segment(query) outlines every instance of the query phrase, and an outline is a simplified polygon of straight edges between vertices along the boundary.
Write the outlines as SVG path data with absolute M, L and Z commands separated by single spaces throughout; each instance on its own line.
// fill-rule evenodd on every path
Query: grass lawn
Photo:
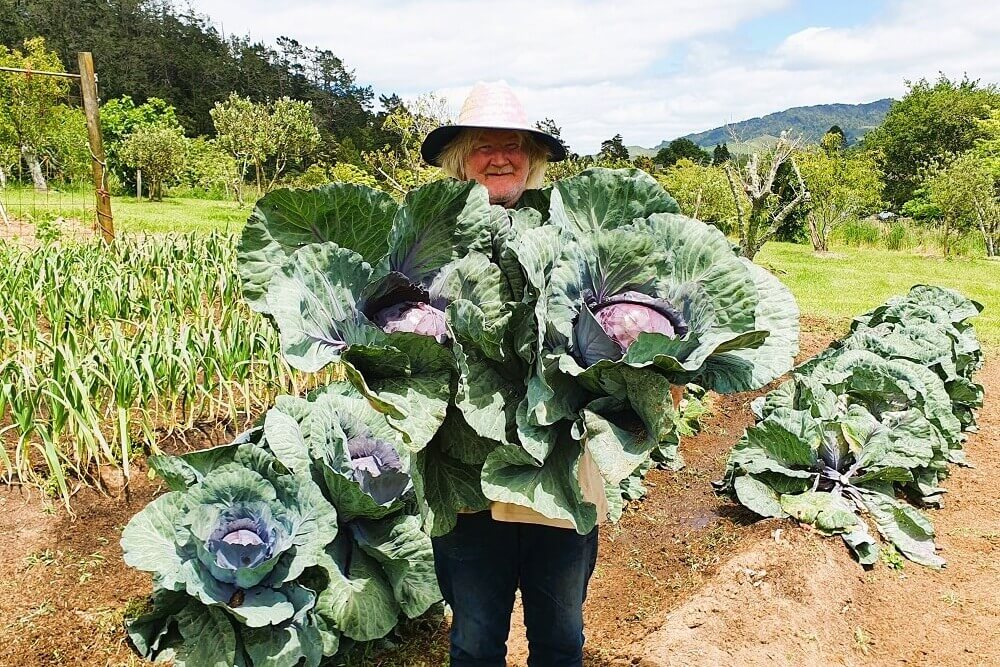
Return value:
M 992 348 L 1000 347 L 1000 261 L 977 258 L 946 259 L 942 257 L 922 256 L 896 251 L 835 247 L 832 253 L 822 255 L 814 253 L 810 246 L 786 243 L 768 242 L 754 261 L 773 271 L 793 292 L 803 313 L 846 322 L 851 318 L 881 304 L 891 296 L 904 293 L 914 284 L 931 284 L 953 288 L 984 305 L 984 312 L 972 321 L 982 343 Z
M 252 210 L 252 206 L 239 207 L 235 202 L 210 200 L 179 198 L 168 198 L 161 202 L 137 202 L 133 199 L 117 199 L 112 203 L 116 229 L 131 232 L 203 231 L 214 230 L 235 232 L 242 229 Z
M 239 231 L 252 211 L 252 205 L 240 207 L 235 202 L 174 197 L 167 196 L 162 202 L 136 201 L 134 197 L 112 197 L 112 211 L 116 231 L 136 232 Z M 35 193 L 28 188 L 12 187 L 0 192 L 0 199 L 12 217 L 36 221 L 53 219 L 58 216 L 77 219 L 89 224 L 96 218 L 94 195 L 92 191 L 54 191 L 47 193 Z

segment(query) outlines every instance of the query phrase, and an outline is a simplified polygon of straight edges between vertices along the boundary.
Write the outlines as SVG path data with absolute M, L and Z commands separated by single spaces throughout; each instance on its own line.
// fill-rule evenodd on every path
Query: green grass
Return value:
M 161 202 L 136 201 L 134 197 L 112 197 L 112 212 L 116 231 L 139 232 L 236 231 L 242 228 L 253 206 L 239 206 L 234 202 L 168 196 Z M 90 224 L 96 217 L 93 191 L 70 190 L 36 194 L 28 188 L 12 187 L 0 192 L 0 197 L 11 216 L 29 221 L 51 220 L 58 216 L 78 219 Z
M 131 232 L 204 231 L 214 230 L 231 232 L 241 230 L 252 210 L 252 206 L 240 207 L 235 202 L 181 198 L 168 198 L 161 202 L 145 202 L 137 203 L 133 200 L 119 199 L 113 202 L 113 212 L 116 228 Z
M 914 284 L 931 284 L 953 288 L 984 305 L 984 312 L 972 321 L 982 343 L 992 348 L 1000 347 L 1000 261 L 977 258 L 948 259 L 878 249 L 837 247 L 828 255 L 815 254 L 809 246 L 769 241 L 758 255 L 755 262 L 773 271 L 793 292 L 803 314 L 845 321 L 882 303 L 891 296 L 904 293 Z

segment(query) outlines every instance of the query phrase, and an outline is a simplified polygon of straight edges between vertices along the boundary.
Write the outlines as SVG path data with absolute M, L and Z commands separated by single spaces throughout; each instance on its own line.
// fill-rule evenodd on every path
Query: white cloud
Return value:
M 472 82 L 476 80 L 504 78 L 535 86 L 597 81 L 614 78 L 632 78 L 685 40 L 729 29 L 788 4 L 790 0 L 758 0 L 752 4 L 739 0 L 690 0 L 656 3 L 645 0 L 619 0 L 612 2 L 593 0 L 508 0 L 502 3 L 461 0 L 378 0 L 370 2 L 321 2 L 313 0 L 278 5 L 268 0 L 198 0 L 194 7 L 217 19 L 230 31 L 247 32 L 270 40 L 286 34 L 305 44 L 317 44 L 331 49 L 377 86 L 397 90 L 427 90 L 449 81 Z
M 359 81 L 408 96 L 431 90 L 445 95 L 456 109 L 475 80 L 507 79 L 521 95 L 530 115 L 555 118 L 571 147 L 580 152 L 594 152 L 602 141 L 620 132 L 628 144 L 652 145 L 666 139 L 794 106 L 835 102 L 863 102 L 904 93 L 904 80 L 935 76 L 939 70 L 955 78 L 965 72 L 992 82 L 1000 79 L 1000 6 L 988 1 L 896 0 L 869 22 L 848 28 L 813 26 L 790 35 L 769 52 L 755 52 L 732 47 L 741 26 L 749 20 L 775 14 L 791 0 L 670 2 L 571 0 L 493 3 L 441 0 L 353 3 L 312 1 L 280 4 L 262 0 L 197 0 L 196 9 L 210 15 L 229 32 L 246 33 L 270 41 L 279 35 L 290 35 L 302 43 L 331 49 L 356 71 Z M 657 74 L 670 59 L 675 61 L 669 72 Z
M 1000 35 L 1000 5 L 990 2 L 911 0 L 894 4 L 891 14 L 869 25 L 839 29 L 812 27 L 789 36 L 776 50 L 776 54 L 786 66 L 804 68 L 848 67 L 883 68 L 894 67 L 908 69 L 914 64 L 925 66 L 932 61 L 947 65 L 962 65 L 967 63 L 988 64 L 995 73 L 1000 57 L 997 40 Z

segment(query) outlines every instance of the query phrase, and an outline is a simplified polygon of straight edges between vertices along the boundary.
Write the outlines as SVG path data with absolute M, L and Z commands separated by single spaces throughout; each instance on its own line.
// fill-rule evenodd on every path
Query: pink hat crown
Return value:
M 489 82 L 479 82 L 474 85 L 466 99 L 460 112 L 457 125 L 464 126 L 519 129 L 532 129 L 526 111 L 511 87 L 505 81 Z
M 483 128 L 516 130 L 529 132 L 547 148 L 549 162 L 564 160 L 567 155 L 565 146 L 553 136 L 532 126 L 523 106 L 511 87 L 504 80 L 496 82 L 479 82 L 474 85 L 465 100 L 456 125 L 445 125 L 432 130 L 423 141 L 421 147 L 421 155 L 428 164 L 440 166 L 440 156 L 445 147 L 465 128 Z

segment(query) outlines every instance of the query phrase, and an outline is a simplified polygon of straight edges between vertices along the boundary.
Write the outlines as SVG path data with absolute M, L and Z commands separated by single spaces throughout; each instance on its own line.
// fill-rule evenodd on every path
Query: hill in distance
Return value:
M 728 143 L 731 152 L 744 152 L 752 146 L 762 143 L 773 143 L 783 130 L 802 135 L 806 142 L 817 143 L 831 126 L 838 125 L 844 130 L 848 143 L 855 143 L 869 130 L 882 123 L 893 101 L 890 97 L 862 104 L 830 104 L 796 107 L 697 133 L 683 136 L 709 151 L 717 144 Z M 627 146 L 631 156 L 644 155 L 654 156 L 662 148 L 669 144 L 670 140 L 665 140 L 653 148 Z M 742 141 L 734 145 L 730 133 L 730 127 Z M 744 149 L 741 144 L 748 144 Z

